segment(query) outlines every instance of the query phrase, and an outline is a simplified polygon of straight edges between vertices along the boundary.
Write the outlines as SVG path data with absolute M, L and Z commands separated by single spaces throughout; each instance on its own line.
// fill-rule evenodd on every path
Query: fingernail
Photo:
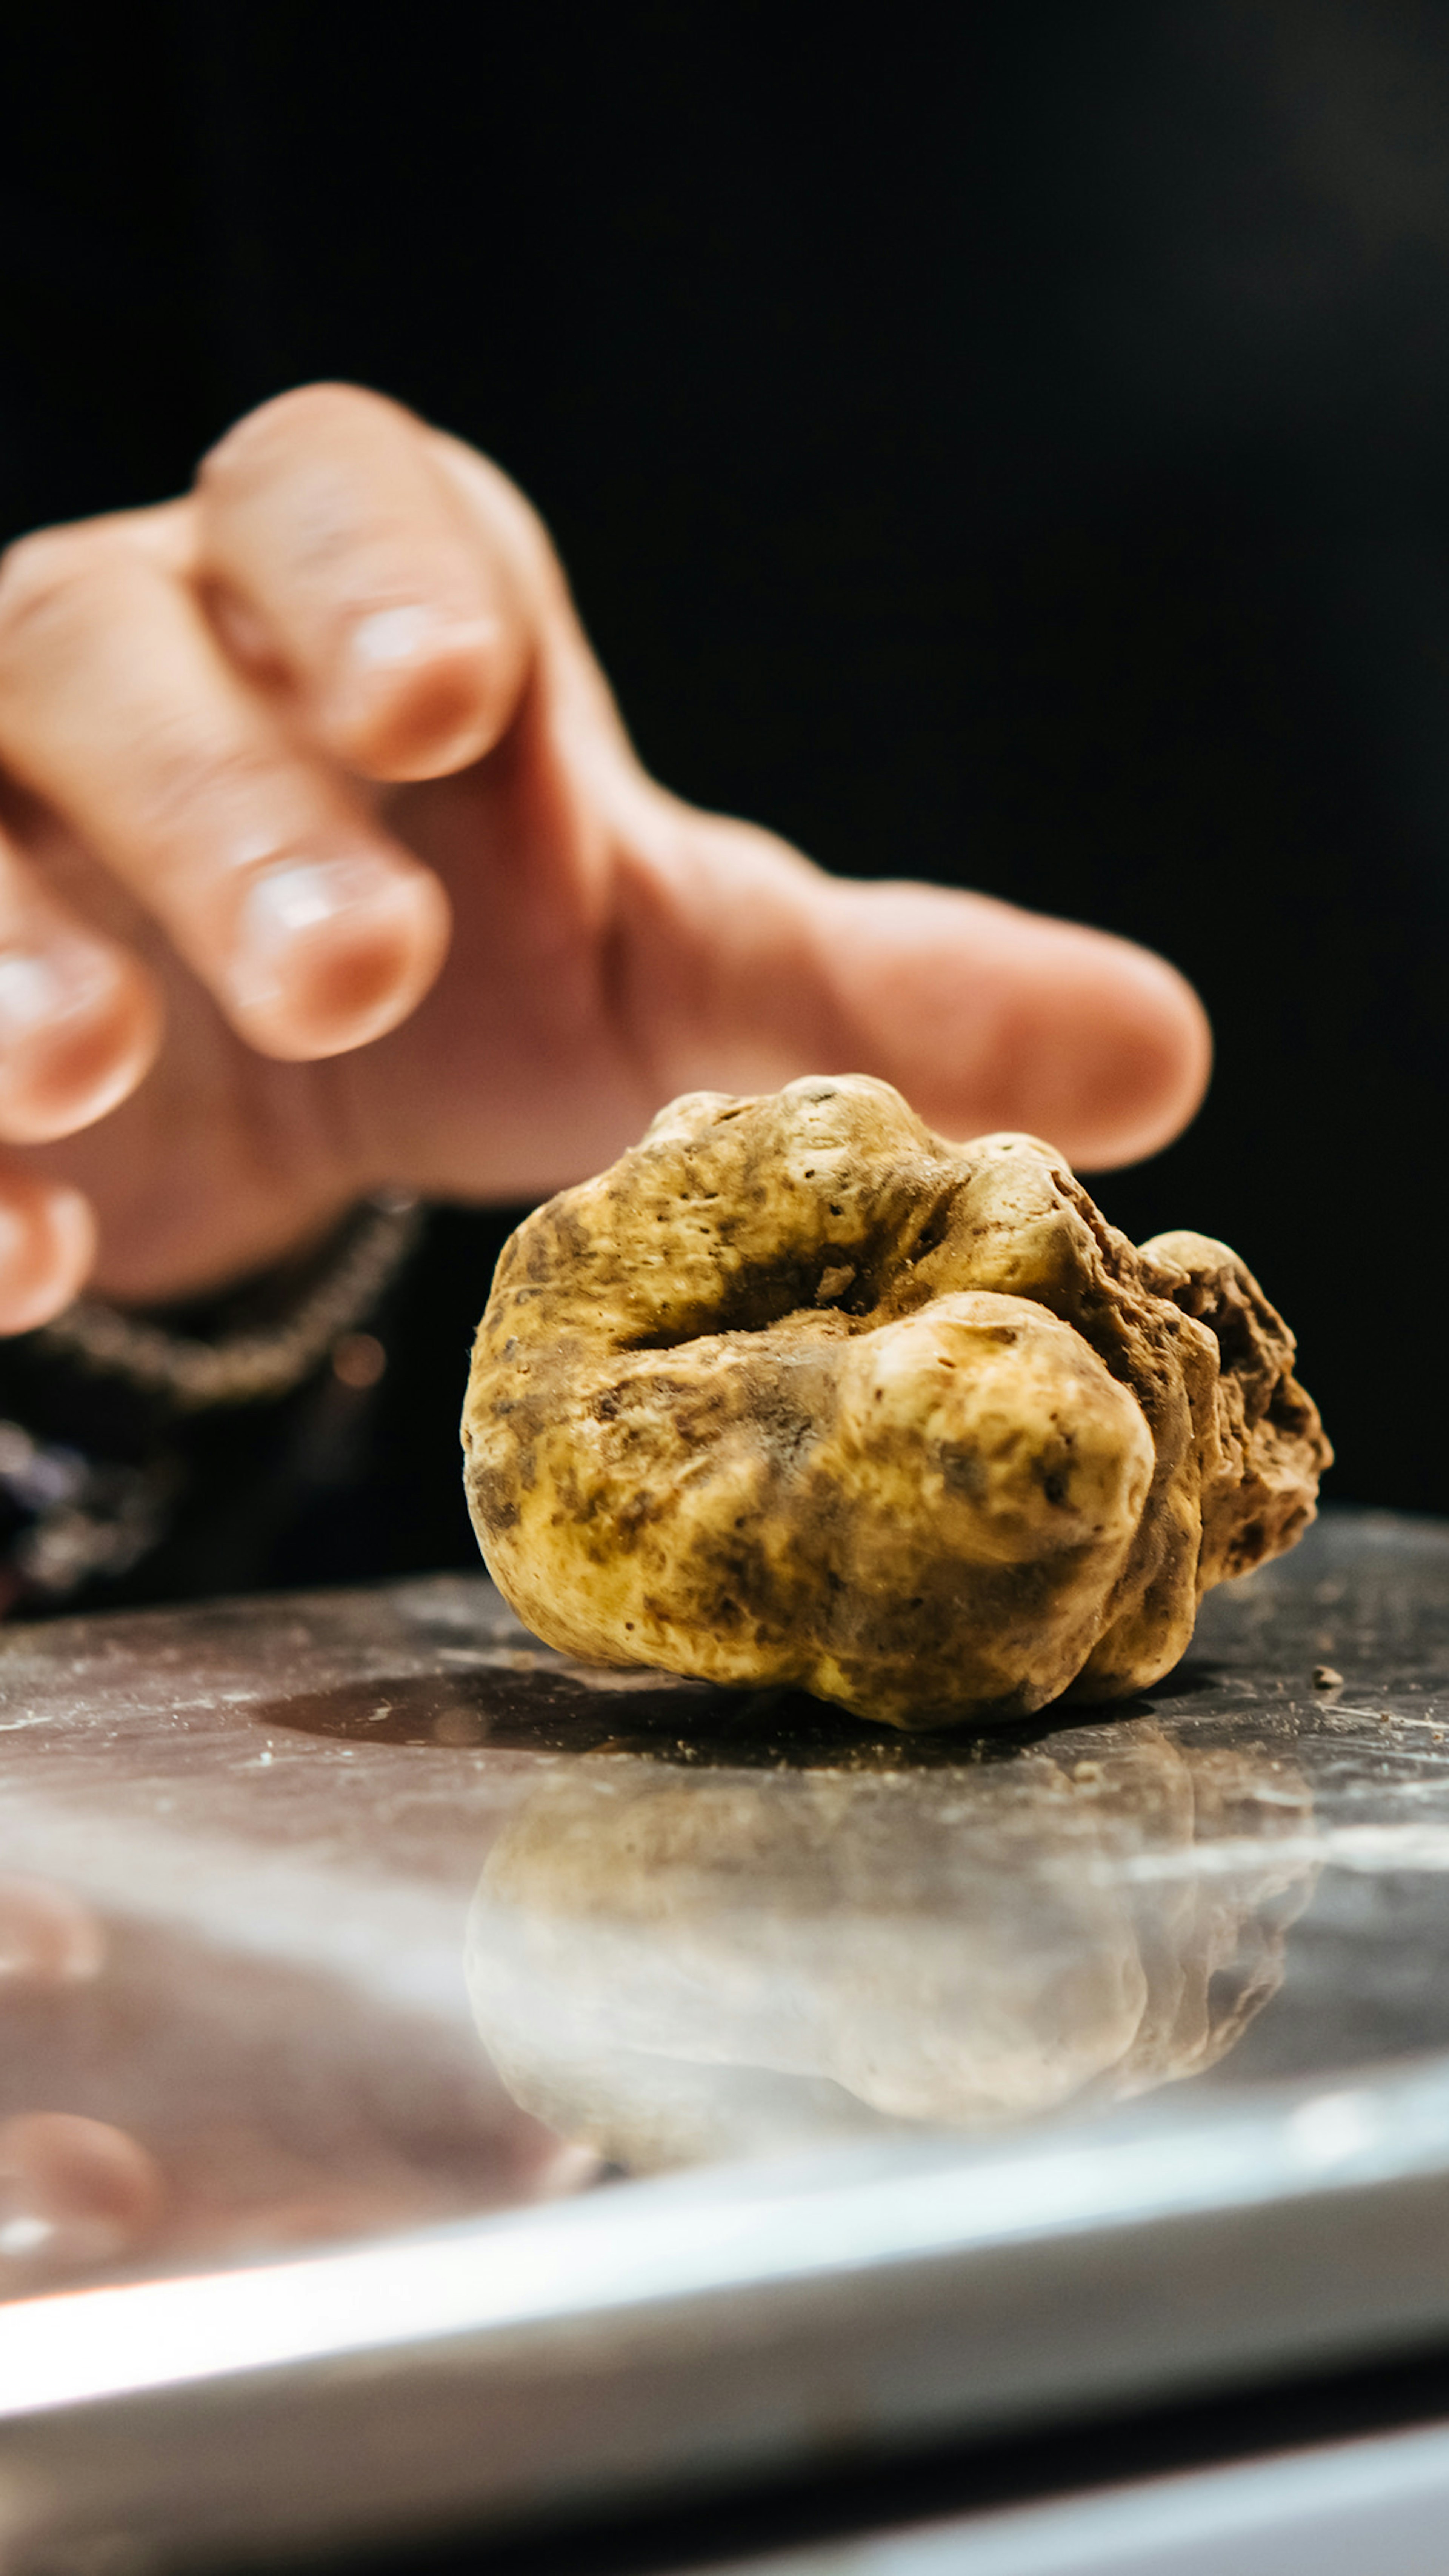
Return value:
M 329 714 L 340 746 L 375 774 L 393 779 L 443 776 L 470 764 L 492 745 L 499 721 L 498 682 L 504 663 L 501 622 L 489 616 L 465 617 L 422 605 L 402 605 L 363 616 L 345 636 Z
M 341 1052 L 372 1041 L 406 1017 L 433 980 L 446 950 L 450 915 L 442 888 L 429 872 L 370 852 L 345 857 L 286 861 L 259 874 L 246 891 L 235 925 L 232 951 L 223 969 L 225 999 L 245 1024 L 247 1039 L 264 1052 L 298 1060 Z
M 148 981 L 103 950 L 82 939 L 61 937 L 39 950 L 0 950 L 0 1138 L 7 1144 L 32 1145 L 57 1141 L 104 1117 L 133 1091 L 153 1061 L 160 1035 L 159 1003 Z
M 446 629 L 435 612 L 421 605 L 407 605 L 374 612 L 362 618 L 349 631 L 344 649 L 349 659 L 364 670 L 401 668 L 411 662 Z
M 407 604 L 369 613 L 350 626 L 343 645 L 344 657 L 362 671 L 397 671 L 436 654 L 480 653 L 496 649 L 502 630 L 499 619 L 487 615 L 463 616 L 424 604 Z
M 40 951 L 0 951 L 0 1047 L 45 1030 L 108 993 L 114 982 L 105 960 L 77 942 Z
M 63 1185 L 11 1173 L 0 1206 L 0 1335 L 21 1334 L 48 1321 L 74 1299 L 95 1258 L 96 1226 L 89 1204 L 79 1192 Z
M 258 875 L 247 890 L 240 911 L 228 980 L 235 999 L 246 1008 L 269 1002 L 280 994 L 289 955 L 297 941 L 380 908 L 395 906 L 405 880 L 387 860 L 363 854 L 323 860 L 289 862 Z

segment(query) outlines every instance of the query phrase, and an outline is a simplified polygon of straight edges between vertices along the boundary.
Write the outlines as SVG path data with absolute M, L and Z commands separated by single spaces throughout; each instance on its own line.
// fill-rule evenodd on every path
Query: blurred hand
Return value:
M 318 385 L 272 401 L 227 434 L 183 500 L 22 539 L 0 569 L 0 1331 L 34 1327 L 87 1282 L 119 1301 L 159 1302 L 218 1285 L 316 1238 L 359 1196 L 386 1184 L 473 1201 L 537 1196 L 609 1161 L 677 1091 L 772 1087 L 803 1072 L 865 1070 L 893 1081 L 932 1125 L 958 1136 L 1007 1125 L 1043 1133 L 1086 1166 L 1128 1160 L 1167 1141 L 1198 1105 L 1210 1057 L 1202 1007 L 1172 968 L 1129 944 L 986 899 L 909 884 L 837 883 L 764 831 L 693 810 L 644 775 L 584 637 L 544 529 L 518 491 L 483 458 L 364 390 Z

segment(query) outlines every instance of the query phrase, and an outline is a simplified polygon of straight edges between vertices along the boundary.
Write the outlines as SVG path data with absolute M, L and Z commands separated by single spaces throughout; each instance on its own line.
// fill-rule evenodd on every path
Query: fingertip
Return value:
M 1195 1114 L 1211 1073 L 1212 1041 L 1205 1010 L 1189 983 L 1170 963 L 1131 942 L 1084 926 L 1032 915 L 994 899 L 918 885 L 833 888 L 832 979 L 875 1069 L 895 1082 L 932 1125 L 956 1136 L 1014 1127 L 1045 1137 L 1083 1169 L 1105 1169 L 1135 1161 L 1167 1144 Z
M 163 1017 L 159 994 L 151 977 L 136 960 L 88 941 L 70 940 L 31 955 L 0 957 L 0 1140 L 30 1146 L 55 1141 L 96 1123 L 129 1096 L 150 1069 L 160 1045 Z
M 516 690 L 502 619 L 445 617 L 428 607 L 399 606 L 375 611 L 355 621 L 346 631 L 322 721 L 331 748 L 354 771 L 392 784 L 453 775 L 485 755 L 498 740 L 508 720 Z
M 73 1302 L 94 1264 L 97 1225 L 89 1202 L 79 1191 L 42 1177 L 11 1172 L 0 1178 L 0 1335 L 19 1335 L 46 1324 Z
M 1074 1160 L 1085 1169 L 1105 1169 L 1132 1163 L 1162 1149 L 1187 1127 L 1203 1103 L 1212 1073 L 1213 1038 L 1205 1007 L 1187 979 L 1165 959 L 1125 941 L 1103 941 L 1113 954 L 1104 960 L 1096 989 L 1082 997 L 1099 1030 L 1095 1046 L 1085 1046 L 1073 1090 Z
M 258 1051 L 283 1061 L 316 1061 L 369 1044 L 405 1021 L 434 981 L 447 950 L 452 915 L 444 889 L 429 870 L 366 851 L 354 857 L 291 861 L 258 874 L 243 899 L 235 946 L 223 976 L 225 998 L 238 1029 Z
M 1184 977 L 1165 960 L 1131 942 L 1088 927 L 1019 915 L 1004 936 L 995 1027 L 983 1016 L 993 1040 L 1002 1112 L 990 1124 L 1020 1127 L 1054 1142 L 1076 1168 L 1101 1171 L 1133 1163 L 1163 1148 L 1187 1125 L 1201 1103 L 1211 1071 L 1211 1035 L 1204 1007 Z

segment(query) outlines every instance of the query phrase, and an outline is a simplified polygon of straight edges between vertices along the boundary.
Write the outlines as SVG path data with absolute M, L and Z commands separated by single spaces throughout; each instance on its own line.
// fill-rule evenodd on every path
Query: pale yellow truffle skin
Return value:
M 1200 1236 L 1166 1235 L 1140 1253 L 1107 1225 L 1059 1156 L 1035 1138 L 1001 1134 L 956 1147 L 932 1135 L 887 1084 L 851 1076 L 808 1079 L 752 1100 L 700 1093 L 675 1101 L 612 1169 L 538 1209 L 505 1246 L 477 1339 L 463 1422 L 468 1500 L 489 1571 L 522 1620 L 547 1642 L 592 1662 L 652 1665 L 725 1684 L 798 1685 L 873 1719 L 908 1728 L 1030 1712 L 1067 1689 L 1107 1700 L 1158 1679 L 1187 1646 L 1201 1588 L 1291 1544 L 1312 1517 L 1318 1473 L 1329 1457 L 1315 1409 L 1292 1378 L 1293 1339 L 1234 1254 Z

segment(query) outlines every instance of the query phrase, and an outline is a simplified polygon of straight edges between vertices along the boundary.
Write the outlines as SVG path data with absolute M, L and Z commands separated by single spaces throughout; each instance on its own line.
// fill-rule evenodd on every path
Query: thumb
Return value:
M 819 925 L 821 971 L 867 1070 L 883 1072 L 931 1125 L 953 1137 L 1016 1127 L 1050 1140 L 1078 1167 L 1097 1170 L 1134 1161 L 1171 1142 L 1200 1107 L 1210 1074 L 1212 1043 L 1206 1012 L 1191 986 L 1167 961 L 1129 941 L 980 896 L 909 884 L 849 886 L 830 885 Z
M 1210 1073 L 1212 1037 L 1195 992 L 1169 963 L 1128 941 L 1082 926 L 1031 914 L 992 898 L 905 882 L 861 884 L 832 879 L 753 827 L 713 824 L 682 867 L 677 843 L 667 901 L 632 907 L 638 1019 L 653 1022 L 650 1052 L 661 1096 L 699 1086 L 760 1091 L 805 1073 L 867 1072 L 892 1082 L 930 1126 L 957 1138 L 1009 1127 L 1037 1133 L 1086 1170 L 1126 1163 L 1166 1145 L 1197 1111 Z

